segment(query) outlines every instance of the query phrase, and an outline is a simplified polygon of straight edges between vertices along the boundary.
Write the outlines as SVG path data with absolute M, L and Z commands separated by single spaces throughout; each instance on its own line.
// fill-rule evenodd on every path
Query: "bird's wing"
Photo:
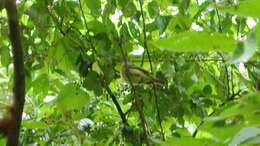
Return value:
M 140 67 L 134 66 L 129 66 L 129 68 L 135 70 L 139 70 L 139 72 L 148 76 L 152 75 L 151 74 L 150 72 Z
M 137 76 L 144 79 L 145 80 L 146 78 L 146 80 L 150 78 L 150 76 L 149 72 L 144 72 L 146 71 L 141 70 L 138 68 L 132 68 L 132 67 L 128 69 L 130 75 L 134 77 Z

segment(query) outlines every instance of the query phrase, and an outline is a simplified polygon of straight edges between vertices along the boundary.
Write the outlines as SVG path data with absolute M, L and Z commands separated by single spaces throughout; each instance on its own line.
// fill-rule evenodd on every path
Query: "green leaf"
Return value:
M 246 141 L 256 137 L 260 138 L 260 128 L 254 127 L 247 127 L 243 128 L 237 133 L 229 144 L 231 146 L 236 146 L 246 142 Z M 259 142 L 258 145 L 260 142 L 260 140 Z
M 215 51 L 232 52 L 234 49 L 236 45 L 236 41 L 234 39 L 223 34 L 217 33 L 197 32 L 193 31 L 189 31 L 187 32 L 175 34 L 171 37 L 152 42 L 153 45 L 159 48 L 163 48 L 171 50 L 177 52 L 202 52 Z
M 160 11 L 158 3 L 155 1 L 153 1 L 149 3 L 148 6 L 148 10 L 149 14 L 151 17 L 155 17 L 159 15 Z
M 90 21 L 88 24 L 89 30 L 93 31 L 95 33 L 102 33 L 107 31 L 107 30 L 106 26 L 102 23 L 96 20 L 92 20 L 94 21 Z
M 96 95 L 100 95 L 102 94 L 102 90 L 99 78 L 99 75 L 96 73 L 98 72 L 90 71 L 87 75 L 85 80 L 84 81 L 83 85 L 87 90 L 94 91 Z
M 257 23 L 255 30 L 256 34 L 257 43 L 258 45 L 258 49 L 260 49 L 260 23 Z
M 130 17 L 134 15 L 137 11 L 136 7 L 134 3 L 130 1 L 128 1 L 125 5 L 124 3 L 123 13 L 125 17 Z
M 231 57 L 231 62 L 235 63 L 248 61 L 255 53 L 257 51 L 258 47 L 256 36 L 255 32 L 251 32 L 248 36 L 248 38 L 243 42 L 239 44 L 238 45 L 236 49 L 232 58 Z
M 225 125 L 225 122 L 224 124 L 220 126 L 216 126 L 214 123 L 206 121 L 208 122 L 204 123 L 200 129 L 200 130 L 197 135 L 197 137 L 204 137 L 217 140 L 223 142 L 230 141 L 230 138 L 240 130 L 243 125 L 239 124 L 233 125 Z
M 23 120 L 25 121 L 22 121 L 22 127 L 32 129 L 44 129 L 49 127 L 50 126 L 45 123 L 40 121 L 39 121 Z
M 47 95 L 47 94 L 49 90 L 49 76 L 46 74 L 42 74 L 38 75 L 34 81 L 32 83 L 33 93 L 36 95 L 40 95 L 40 94 L 44 96 Z
M 70 83 L 68 84 L 67 84 L 62 87 L 60 92 L 58 96 L 57 103 L 58 107 L 62 110 L 67 110 L 80 109 L 85 106 L 89 99 L 90 98 L 86 92 L 80 88 L 75 86 L 74 84 Z
M 162 34 L 166 28 L 169 22 L 171 17 L 169 16 L 157 16 L 155 19 L 155 23 L 159 29 L 160 30 L 160 34 Z
M 205 95 L 210 95 L 212 93 L 212 89 L 211 85 L 207 84 L 209 85 L 204 86 L 203 91 Z
M 197 139 L 190 137 L 184 137 L 180 138 L 171 138 L 165 141 L 162 145 L 163 146 L 224 146 L 226 145 L 222 144 L 212 141 L 208 139 Z
M 253 115 L 258 112 L 259 112 L 260 108 L 260 93 L 256 92 L 257 93 L 252 93 L 243 97 L 239 100 L 239 102 L 232 106 L 230 106 L 222 112 L 221 113 L 218 117 L 218 118 L 222 119 L 236 116 L 237 115 L 241 115 L 248 116 Z M 260 122 L 260 119 L 257 120 Z
M 91 11 L 91 13 L 94 15 L 92 16 L 98 17 L 101 13 L 101 1 L 99 0 L 85 0 L 85 2 L 87 6 Z
M 11 59 L 10 52 L 8 48 L 2 48 L 4 49 L 0 49 L 1 64 L 6 67 L 11 63 Z
M 6 139 L 5 138 L 1 138 L 0 141 L 0 145 L 6 145 Z
M 191 18 L 188 17 L 181 14 L 179 14 L 177 15 L 172 17 L 172 18 L 169 23 L 167 27 L 167 31 L 172 32 L 182 32 L 188 30 L 189 30 L 190 26 L 191 26 L 192 22 Z
M 240 16 L 247 17 L 251 17 L 260 18 L 260 1 L 258 0 L 243 0 L 245 1 L 240 1 L 240 3 L 238 5 L 230 7 L 221 6 L 218 8 L 222 11 L 226 12 Z

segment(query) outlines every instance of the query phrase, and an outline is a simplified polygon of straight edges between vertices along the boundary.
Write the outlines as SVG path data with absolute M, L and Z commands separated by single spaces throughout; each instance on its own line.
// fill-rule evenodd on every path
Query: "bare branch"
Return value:
M 14 83 L 13 90 L 14 102 L 10 112 L 13 119 L 13 124 L 9 127 L 7 135 L 7 146 L 17 146 L 19 143 L 19 134 L 22 118 L 23 109 L 25 100 L 25 81 L 24 62 L 22 45 L 20 37 L 20 30 L 19 26 L 17 13 L 16 2 L 15 0 L 6 0 L 6 7 L 8 18 L 9 31 L 9 35 L 11 43 L 13 56 L 14 74 Z

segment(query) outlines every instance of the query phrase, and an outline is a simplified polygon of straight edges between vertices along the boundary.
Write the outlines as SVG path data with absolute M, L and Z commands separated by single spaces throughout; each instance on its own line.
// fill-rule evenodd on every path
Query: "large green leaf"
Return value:
M 31 84 L 31 88 L 33 89 L 33 93 L 36 95 L 43 95 L 43 96 L 47 95 L 47 94 L 49 90 L 50 84 L 49 80 L 49 76 L 46 74 L 42 74 L 38 75 L 35 79 L 36 80 L 33 80 Z
M 197 139 L 190 137 L 184 137 L 182 138 L 173 138 L 169 139 L 162 144 L 162 146 L 226 146 L 223 144 L 217 143 L 208 139 Z
M 243 130 L 244 127 L 257 126 L 258 126 L 260 122 L 260 118 L 258 117 L 260 106 L 260 94 L 258 93 L 253 93 L 242 97 L 238 101 L 231 104 L 226 104 L 226 105 L 218 115 L 214 116 L 212 116 L 206 120 L 203 126 L 201 127 L 198 135 L 210 135 L 213 139 L 217 139 L 220 141 L 224 142 L 237 143 L 238 141 L 243 142 L 247 140 L 246 136 L 241 138 L 241 136 L 246 135 L 244 134 L 251 130 L 249 129 Z M 250 138 L 253 137 L 252 135 Z
M 84 1 L 89 9 L 90 9 L 93 16 L 98 17 L 101 13 L 101 1 L 99 0 L 86 0 Z
M 102 89 L 99 78 L 98 73 L 94 71 L 90 71 L 87 75 L 84 81 L 83 85 L 87 90 L 94 91 L 95 94 L 97 95 L 101 95 L 102 93 Z
M 232 138 L 232 137 L 244 126 L 240 124 L 234 125 L 224 125 L 226 124 L 220 126 L 213 122 L 208 122 L 208 121 L 201 126 L 203 127 L 200 127 L 200 131 L 198 132 L 197 137 L 204 137 L 212 139 L 223 142 L 230 142 Z
M 227 108 L 222 111 L 218 117 L 222 119 L 231 117 L 235 116 L 240 115 L 248 116 L 253 115 L 259 112 L 260 110 L 260 93 L 254 93 L 247 95 L 241 98 L 238 102 L 233 105 L 231 105 Z M 260 123 L 260 118 L 257 118 L 259 121 Z
M 39 129 L 43 129 L 48 128 L 48 125 L 44 122 L 38 121 L 24 120 L 26 121 L 22 121 L 22 125 L 24 128 L 37 129 L 38 128 Z
M 234 39 L 223 34 L 215 33 L 202 32 L 188 31 L 189 32 L 179 33 L 174 35 L 168 38 L 162 39 L 151 43 L 157 47 L 162 48 L 163 48 L 178 52 L 202 52 L 215 51 L 232 52 L 234 49 L 236 45 L 236 41 Z
M 89 97 L 87 93 L 83 90 L 81 88 L 77 87 L 73 84 L 69 83 L 69 84 L 64 85 L 61 90 L 58 97 L 57 102 L 58 107 L 63 110 L 69 110 L 78 109 L 82 108 L 86 104 L 89 99 Z
M 260 48 L 260 24 L 258 23 L 255 28 L 256 36 L 257 43 L 258 47 L 259 50 Z
M 243 0 L 245 1 L 241 1 L 238 5 L 231 7 L 220 7 L 220 11 L 221 9 L 222 11 L 237 15 L 247 17 L 251 17 L 260 18 L 260 1 L 258 0 Z

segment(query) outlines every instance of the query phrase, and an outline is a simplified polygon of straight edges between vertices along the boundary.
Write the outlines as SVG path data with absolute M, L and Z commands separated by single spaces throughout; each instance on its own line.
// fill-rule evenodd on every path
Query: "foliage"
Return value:
M 21 130 L 21 141 L 23 145 L 128 145 L 215 146 L 256 145 L 260 143 L 260 115 L 260 95 L 258 91 L 260 87 L 260 78 L 259 48 L 260 34 L 259 15 L 260 5 L 258 0 L 197 0 L 81 0 L 17 0 L 24 52 L 26 75 L 26 101 Z M 0 116 L 3 117 L 7 106 L 11 104 L 13 76 L 12 56 L 8 34 L 6 10 L 2 8 L 2 1 L 0 1 L 0 96 Z M 133 84 L 128 80 L 121 77 L 121 68 L 124 61 L 130 61 L 136 66 L 150 72 L 153 77 L 160 80 L 160 84 Z M 5 139 L 0 139 L 0 145 L 4 145 Z

